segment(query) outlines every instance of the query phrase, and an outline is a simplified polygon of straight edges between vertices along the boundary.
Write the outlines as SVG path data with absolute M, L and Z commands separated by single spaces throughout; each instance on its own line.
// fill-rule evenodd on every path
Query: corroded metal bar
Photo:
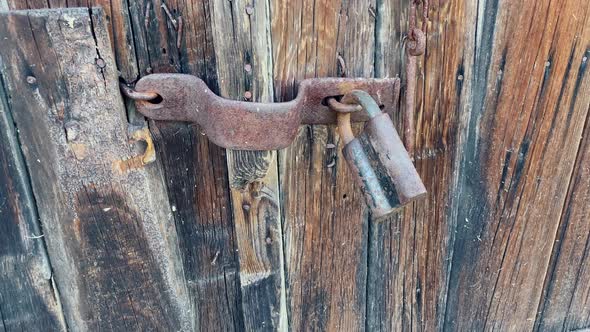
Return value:
M 136 85 L 136 91 L 157 93 L 159 98 L 148 100 L 140 100 L 136 102 L 138 111 L 150 118 L 158 120 L 185 121 L 199 124 L 204 132 L 213 143 L 226 148 L 245 150 L 269 150 L 285 148 L 293 141 L 301 124 L 335 124 L 337 115 L 327 105 L 329 98 L 342 96 L 356 89 L 366 91 L 381 105 L 386 109 L 396 111 L 399 97 L 399 78 L 374 79 L 352 78 L 328 78 L 306 79 L 299 84 L 297 97 L 292 101 L 280 103 L 259 103 L 229 100 L 215 95 L 202 80 L 194 76 L 181 74 L 154 74 L 143 77 Z M 362 112 L 356 112 L 351 115 L 352 122 L 365 121 L 369 118 Z

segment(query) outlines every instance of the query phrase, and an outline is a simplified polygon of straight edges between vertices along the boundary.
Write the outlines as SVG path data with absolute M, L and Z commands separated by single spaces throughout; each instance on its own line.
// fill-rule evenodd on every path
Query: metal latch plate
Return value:
M 354 90 L 363 90 L 369 93 L 385 111 L 398 111 L 400 88 L 400 78 L 369 79 L 363 78 L 316 78 L 303 80 L 299 85 L 297 97 L 291 101 L 279 103 L 260 103 L 230 100 L 215 95 L 202 80 L 192 75 L 178 74 L 151 74 L 140 79 L 136 85 L 136 90 L 142 92 L 156 92 L 160 97 L 153 100 L 136 102 L 138 111 L 150 118 L 158 120 L 183 121 L 197 123 L 213 143 L 226 148 L 244 150 L 270 150 L 284 148 L 292 142 L 301 124 L 335 124 L 337 116 L 327 105 L 327 98 L 342 96 Z M 352 115 L 352 121 L 368 121 L 365 112 L 357 112 Z

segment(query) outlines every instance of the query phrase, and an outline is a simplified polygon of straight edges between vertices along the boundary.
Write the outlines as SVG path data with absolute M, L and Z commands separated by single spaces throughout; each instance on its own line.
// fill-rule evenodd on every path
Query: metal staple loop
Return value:
M 363 108 L 359 105 L 353 104 L 348 104 L 340 102 L 334 98 L 329 98 L 327 102 L 331 109 L 337 112 L 342 113 L 350 113 L 363 110 L 361 109 Z
M 134 100 L 149 101 L 159 98 L 161 96 L 157 93 L 153 92 L 143 92 L 137 91 L 130 87 L 126 84 L 122 82 L 120 84 L 120 88 L 123 94 L 127 97 Z
M 406 63 L 405 67 L 406 75 L 406 106 L 404 112 L 404 143 L 409 154 L 413 157 L 415 146 L 415 122 L 414 118 L 416 89 L 416 81 L 417 61 L 416 57 L 424 54 L 426 49 L 426 32 L 428 21 L 429 0 L 411 0 L 409 15 L 409 29 L 406 46 Z M 417 6 L 422 4 L 422 15 L 421 19 L 422 23 L 421 28 L 417 28 Z

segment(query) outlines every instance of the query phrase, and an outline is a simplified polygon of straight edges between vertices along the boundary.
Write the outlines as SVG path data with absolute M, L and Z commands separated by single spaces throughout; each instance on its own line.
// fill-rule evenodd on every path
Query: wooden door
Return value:
M 271 330 L 371 331 L 448 330 L 566 331 L 590 328 L 590 257 L 590 129 L 588 122 L 590 103 L 590 2 L 568 0 L 496 1 L 437 0 L 430 4 L 426 54 L 419 59 L 416 119 L 416 166 L 430 194 L 381 223 L 372 222 L 340 151 L 342 144 L 334 126 L 302 126 L 293 144 L 284 150 L 252 152 L 223 150 L 209 142 L 196 125 L 146 120 L 135 111 L 133 102 L 120 97 L 118 81 L 132 82 L 151 73 L 188 73 L 202 78 L 214 92 L 229 99 L 274 102 L 293 99 L 299 81 L 311 77 L 394 77 L 403 74 L 403 50 L 409 1 L 371 0 L 183 0 L 0 0 L 0 49 L 0 330 L 91 330 L 248 331 Z M 148 127 L 157 153 L 157 162 L 143 166 L 133 161 L 144 152 L 145 143 L 129 141 L 133 131 Z M 392 113 L 396 125 L 402 116 Z

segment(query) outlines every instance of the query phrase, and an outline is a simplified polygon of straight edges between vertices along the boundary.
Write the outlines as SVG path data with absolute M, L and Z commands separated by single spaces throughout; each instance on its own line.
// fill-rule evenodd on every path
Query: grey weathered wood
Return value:
M 59 295 L 54 288 L 51 267 L 45 248 L 44 235 L 39 223 L 35 204 L 31 189 L 27 170 L 22 155 L 4 87 L 0 78 L 0 248 L 0 330 L 17 330 L 40 331 L 44 330 L 65 331 L 66 328 L 59 302 Z
M 109 40 L 103 12 L 97 9 L 69 9 L 0 13 L 0 37 L 9 47 L 0 48 L 1 70 L 10 99 L 10 107 L 18 130 L 51 260 L 68 327 L 73 330 L 120 329 L 149 329 L 190 330 L 192 310 L 187 297 L 170 210 L 156 164 L 136 169 L 122 170 L 120 165 L 142 151 L 129 144 L 125 112 L 118 88 L 117 72 Z M 96 59 L 102 59 L 107 66 L 99 68 Z
M 120 78 L 129 83 L 135 82 L 139 78 L 138 65 L 136 57 L 135 45 L 133 42 L 133 31 L 132 31 L 128 0 L 87 0 L 75 1 L 59 0 L 37 1 L 8 0 L 8 6 L 12 9 L 37 9 L 54 8 L 77 7 L 86 7 L 90 8 L 96 6 L 102 7 L 105 12 L 106 23 L 108 27 L 111 42 Z M 126 105 L 129 121 L 134 124 L 139 126 L 144 125 L 145 120 L 141 115 L 136 113 L 134 104 L 132 100 L 126 100 Z

